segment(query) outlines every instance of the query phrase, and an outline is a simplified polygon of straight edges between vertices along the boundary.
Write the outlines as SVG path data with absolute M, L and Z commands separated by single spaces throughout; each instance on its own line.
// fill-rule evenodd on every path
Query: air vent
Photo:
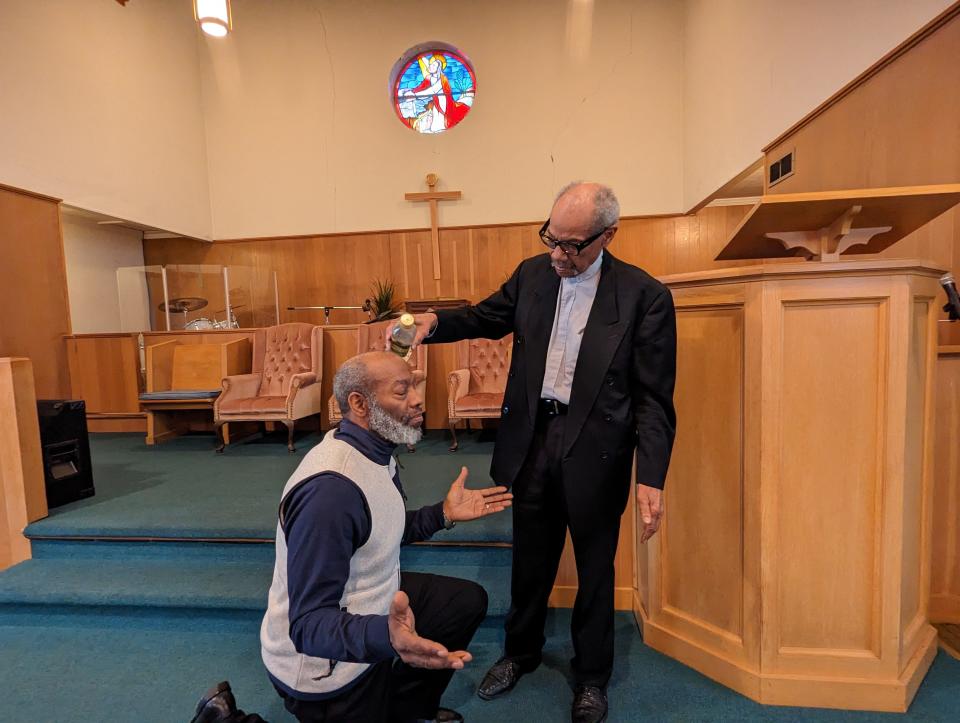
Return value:
M 769 165 L 768 186 L 772 186 L 793 174 L 794 170 L 794 157 L 795 151 L 792 151 Z

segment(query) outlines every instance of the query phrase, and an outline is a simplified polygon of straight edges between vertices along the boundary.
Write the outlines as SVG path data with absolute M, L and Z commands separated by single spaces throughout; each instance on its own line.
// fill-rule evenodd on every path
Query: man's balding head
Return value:
M 558 241 L 579 242 L 602 233 L 595 241 L 575 255 L 568 255 L 558 247 L 551 252 L 552 265 L 557 274 L 563 277 L 575 276 L 583 272 L 597 259 L 601 252 L 610 242 L 616 232 L 619 218 L 619 204 L 615 195 L 609 187 L 597 183 L 577 181 L 567 185 L 558 194 L 552 209 L 547 230 L 550 237 Z
M 420 436 L 419 428 L 423 421 L 423 411 L 422 400 L 414 385 L 413 374 L 408 364 L 396 354 L 382 351 L 374 351 L 355 356 L 343 363 L 335 374 L 333 385 L 334 396 L 344 417 L 354 423 L 371 430 L 396 443 L 414 444 Z

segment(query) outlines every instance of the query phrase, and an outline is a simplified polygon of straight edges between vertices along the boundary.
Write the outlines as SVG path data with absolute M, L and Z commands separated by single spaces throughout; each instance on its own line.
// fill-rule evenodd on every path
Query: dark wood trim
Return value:
M 763 148 L 764 155 L 780 144 L 859 87 L 890 64 L 955 18 L 960 12 L 960 0 L 957 1 L 928 23 L 847 84 Z

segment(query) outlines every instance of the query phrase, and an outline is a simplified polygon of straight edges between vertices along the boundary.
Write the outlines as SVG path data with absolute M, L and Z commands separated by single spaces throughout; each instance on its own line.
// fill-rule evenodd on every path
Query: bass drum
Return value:
M 201 317 L 188 322 L 183 329 L 191 331 L 197 331 L 212 330 L 218 328 L 213 320 Z

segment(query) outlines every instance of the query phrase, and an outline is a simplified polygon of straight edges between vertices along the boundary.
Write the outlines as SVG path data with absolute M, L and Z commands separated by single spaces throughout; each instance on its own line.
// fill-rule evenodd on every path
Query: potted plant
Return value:
M 373 323 L 384 320 L 395 318 L 399 316 L 402 304 L 396 299 L 396 289 L 393 281 L 383 281 L 376 279 L 371 287 L 372 297 L 365 301 L 364 308 L 369 311 L 372 317 L 367 323 Z

